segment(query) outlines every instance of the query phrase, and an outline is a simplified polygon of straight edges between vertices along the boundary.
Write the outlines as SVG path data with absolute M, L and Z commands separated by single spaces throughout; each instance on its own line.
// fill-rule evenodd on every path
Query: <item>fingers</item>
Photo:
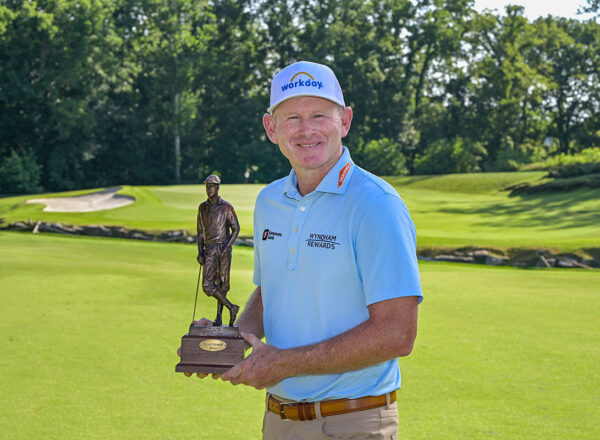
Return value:
M 210 375 L 207 373 L 196 373 L 196 375 L 199 379 L 203 379 Z M 219 374 L 212 374 L 212 378 L 214 379 L 218 379 L 222 376 Z M 195 373 L 188 372 L 184 372 L 184 374 L 186 377 L 190 377 Z
M 221 375 L 222 380 L 226 381 L 230 381 L 233 385 L 237 385 L 241 382 L 236 382 L 236 378 L 237 379 L 241 376 L 242 376 L 243 369 L 242 368 L 241 363 L 239 363 L 235 365 L 230 369 Z
M 254 335 L 254 334 L 250 333 L 240 332 L 241 335 L 247 343 L 249 343 L 253 348 L 257 348 L 258 346 L 265 345 L 259 338 Z

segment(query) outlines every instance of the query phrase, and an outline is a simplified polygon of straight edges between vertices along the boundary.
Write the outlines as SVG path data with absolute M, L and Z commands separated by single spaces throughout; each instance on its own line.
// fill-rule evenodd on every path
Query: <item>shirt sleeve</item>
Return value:
M 416 253 L 416 233 L 414 225 L 406 206 L 400 197 L 389 193 L 385 193 L 371 200 L 357 229 L 355 240 L 357 265 L 367 305 L 393 298 L 409 296 L 419 296 L 419 304 L 423 299 Z

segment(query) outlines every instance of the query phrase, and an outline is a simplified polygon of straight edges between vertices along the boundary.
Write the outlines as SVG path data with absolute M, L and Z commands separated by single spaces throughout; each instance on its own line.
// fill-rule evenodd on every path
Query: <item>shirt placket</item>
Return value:
M 297 264 L 298 256 L 301 244 L 301 234 L 311 206 L 314 200 L 313 196 L 312 197 L 304 198 L 298 201 L 297 206 L 292 219 L 291 229 L 287 246 L 288 253 L 287 268 L 290 271 L 295 270 Z

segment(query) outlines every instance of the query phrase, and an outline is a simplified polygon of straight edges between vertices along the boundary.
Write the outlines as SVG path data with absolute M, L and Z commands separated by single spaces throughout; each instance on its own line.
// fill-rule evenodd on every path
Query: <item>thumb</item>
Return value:
M 253 348 L 257 348 L 260 346 L 265 345 L 261 340 L 252 333 L 249 333 L 241 332 L 241 335 L 247 343 L 248 342 Z
M 243 371 L 241 365 L 238 363 L 228 370 L 221 375 L 221 379 L 225 381 L 231 381 L 237 378 L 241 375 Z

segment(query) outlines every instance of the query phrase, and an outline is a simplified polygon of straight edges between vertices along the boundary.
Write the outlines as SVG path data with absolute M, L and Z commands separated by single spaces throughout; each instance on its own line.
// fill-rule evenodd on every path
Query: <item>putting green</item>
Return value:
M 188 245 L 0 232 L 0 316 L 0 379 L 2 398 L 0 405 L 0 433 L 11 439 L 77 439 L 136 438 L 221 439 L 260 438 L 264 392 L 208 379 L 202 381 L 174 373 L 177 346 L 190 321 L 197 276 L 194 247 Z M 400 426 L 407 439 L 477 439 L 492 437 L 511 439 L 570 438 L 600 438 L 598 394 L 600 347 L 599 271 L 576 270 L 529 270 L 425 262 L 421 267 L 425 299 L 420 308 L 419 333 L 414 353 L 400 361 L 404 384 L 399 396 Z M 252 249 L 235 248 L 233 262 L 231 300 L 242 305 L 251 291 Z M 212 299 L 200 297 L 198 316 L 213 316 L 216 307 Z

